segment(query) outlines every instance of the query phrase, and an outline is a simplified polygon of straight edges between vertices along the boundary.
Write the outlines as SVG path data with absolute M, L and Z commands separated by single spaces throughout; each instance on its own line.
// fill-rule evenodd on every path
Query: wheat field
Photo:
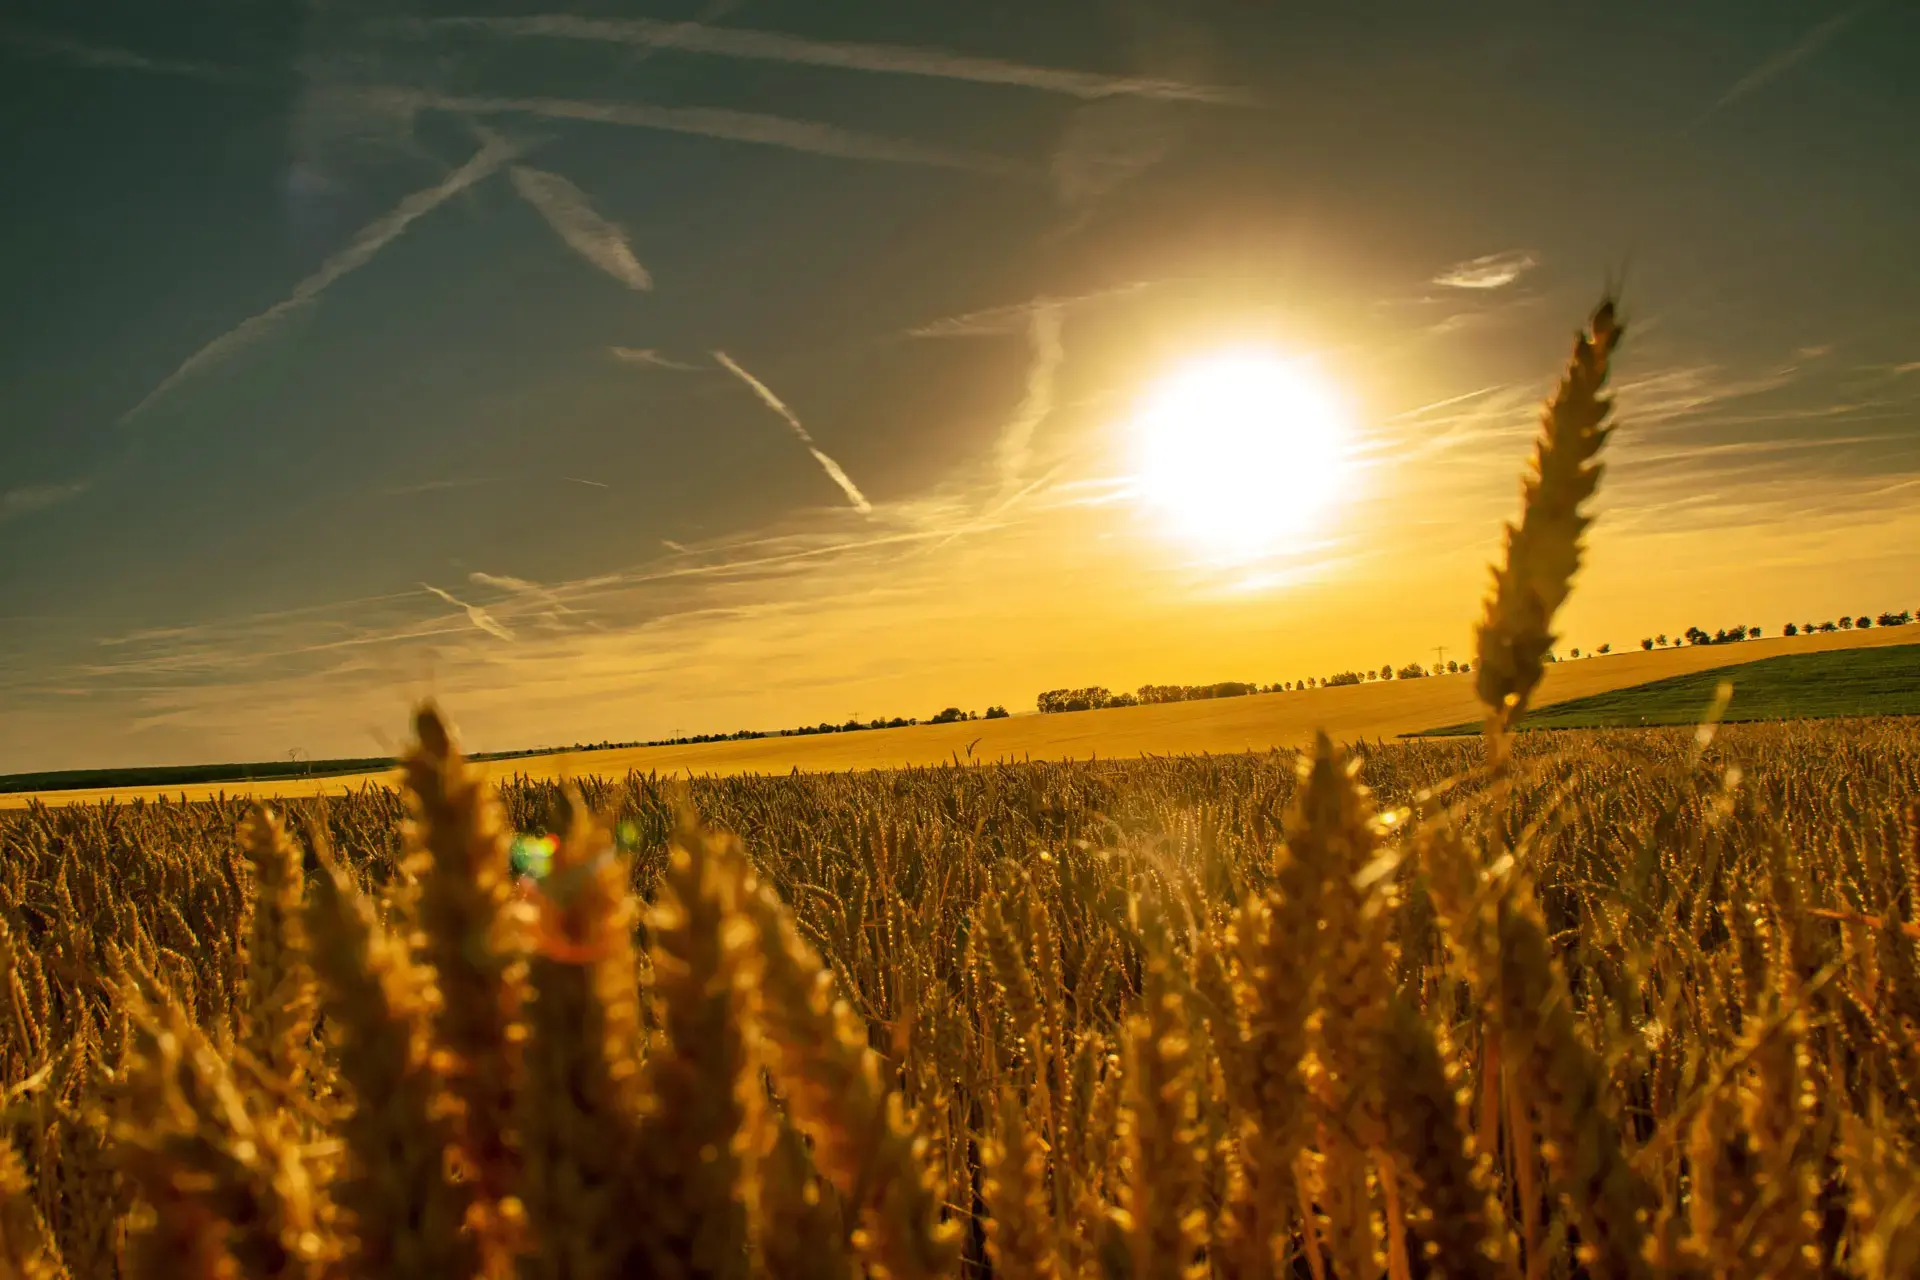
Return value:
M 1300 749 L 1323 730 L 1336 741 L 1380 741 L 1477 718 L 1481 711 L 1470 674 L 1230 698 L 846 733 L 553 754 L 474 763 L 496 783 L 519 776 L 551 782 L 589 776 L 617 779 L 632 771 L 698 776 L 930 767 L 947 763 L 1082 760 Z M 1548 666 L 1535 705 L 1586 697 L 1664 678 L 1792 653 L 1916 643 L 1914 631 L 1894 627 L 1766 639 L 1733 645 L 1640 650 Z M 138 800 L 341 796 L 372 781 L 398 786 L 398 770 L 314 779 L 86 789 L 0 795 L 0 807 Z
M 869 773 L 493 783 L 463 760 L 439 711 L 421 709 L 402 784 L 254 809 L 246 802 L 35 807 L 0 815 L 0 1275 L 38 1277 L 1310 1277 L 1904 1277 L 1920 1272 L 1919 1055 L 1920 731 L 1898 720 L 1515 736 L 1511 725 L 1546 689 L 1552 620 L 1575 578 L 1610 410 L 1602 391 L 1621 332 L 1610 304 L 1594 313 L 1552 401 L 1479 625 L 1473 678 L 1484 738 L 1206 757 L 952 766 Z M 544 875 L 513 879 L 511 833 L 556 835 Z

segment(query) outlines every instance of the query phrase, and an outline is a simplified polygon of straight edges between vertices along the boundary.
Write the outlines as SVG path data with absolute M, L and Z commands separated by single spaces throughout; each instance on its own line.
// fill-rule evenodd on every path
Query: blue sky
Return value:
M 1622 417 L 1589 574 L 1568 618 L 1570 641 L 1633 643 L 1642 632 L 1920 606 L 1911 524 L 1920 460 L 1920 254 L 1910 233 L 1920 201 L 1920 16 L 1910 4 L 1622 3 L 1599 10 L 1522 4 L 659 4 L 565 9 L 450 4 L 16 4 L 0 31 L 0 769 L 376 751 L 422 692 L 442 695 L 478 747 L 618 738 L 1011 703 L 1056 684 L 1289 677 L 1462 646 L 1543 394 L 1573 326 L 1609 280 L 1622 279 L 1633 326 L 1620 371 Z M 1134 504 L 1115 425 L 1155 372 L 1198 350 L 1253 340 L 1313 359 L 1354 403 L 1364 479 L 1326 528 L 1256 565 L 1209 565 L 1156 533 Z

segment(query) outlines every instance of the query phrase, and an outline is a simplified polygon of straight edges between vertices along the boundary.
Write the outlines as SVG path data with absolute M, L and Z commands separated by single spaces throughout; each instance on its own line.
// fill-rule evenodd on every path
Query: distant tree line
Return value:
M 1115 693 L 1102 686 L 1048 690 L 1038 695 L 1035 706 L 1043 715 L 1107 708 L 1229 698 L 1258 694 L 1291 693 L 1317 688 L 1359 684 L 1377 680 L 1412 679 L 1441 674 L 1457 674 L 1471 670 L 1471 664 L 1450 660 L 1442 667 L 1437 664 L 1430 670 L 1418 662 L 1397 666 L 1390 663 L 1369 671 L 1343 671 L 1327 676 L 1266 683 L 1243 681 L 1232 681 L 1193 685 L 1149 684 L 1140 686 L 1136 691 Z
M 1699 626 L 1691 626 L 1670 641 L 1665 633 L 1642 639 L 1642 650 L 1689 645 L 1710 645 L 1732 643 L 1765 637 L 1761 626 L 1739 626 L 1717 629 L 1710 634 Z M 1887 627 L 1907 625 L 1914 620 L 1912 611 L 1902 610 L 1897 612 L 1887 611 L 1875 616 L 1842 617 L 1820 623 L 1787 623 L 1781 629 L 1782 636 L 1791 637 L 1803 634 L 1821 634 L 1870 628 L 1874 626 Z
M 982 719 L 989 720 L 1007 718 L 1011 715 L 1004 706 L 994 705 L 988 707 L 984 715 L 970 711 L 964 711 L 956 706 L 949 706 L 931 718 L 929 723 L 941 724 Z
M 842 724 L 824 723 L 773 730 L 740 730 L 729 733 L 698 734 L 625 744 L 598 744 L 602 746 L 662 746 L 855 732 L 913 726 L 923 723 L 941 724 L 972 720 L 1007 718 L 1010 714 L 1004 706 L 994 705 L 980 713 L 949 706 L 923 722 L 917 718 L 875 719 L 863 722 L 855 718 Z

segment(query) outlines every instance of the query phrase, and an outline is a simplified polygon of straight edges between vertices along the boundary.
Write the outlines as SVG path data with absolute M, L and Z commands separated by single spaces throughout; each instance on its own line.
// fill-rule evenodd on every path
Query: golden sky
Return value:
M 413 698 L 438 695 L 481 750 L 1011 706 L 1059 685 L 1287 680 L 1466 655 L 1500 521 L 1513 515 L 1536 416 L 1584 312 L 1624 274 L 1618 417 L 1587 567 L 1564 619 L 1565 646 L 1635 645 L 1643 635 L 1920 608 L 1920 324 L 1911 298 L 1913 167 L 1885 164 L 1920 101 L 1886 50 L 1920 31 L 1892 10 L 1813 30 L 1790 14 L 1708 5 L 1496 22 L 1406 9 L 1386 36 L 1359 15 L 1280 21 L 1225 10 L 1161 19 L 849 8 L 815 32 L 747 8 L 677 49 L 654 27 L 567 26 L 542 41 L 485 19 L 416 33 L 319 18 L 265 60 L 256 44 L 111 24 L 0 44 L 1 68 L 45 108 L 0 154 L 0 182 L 35 195 L 0 214 L 23 288 L 0 307 L 23 341 L 4 369 L 14 432 L 0 442 L 0 769 L 376 754 L 394 747 Z M 1315 380 L 1341 407 L 1344 484 L 1302 528 L 1234 557 L 1182 537 L 1152 501 L 1133 432 L 1155 386 L 1218 351 L 1253 352 Z M 1312 450 L 1277 445 L 1222 464 L 1220 503 L 1313 496 Z M 1254 414 L 1292 431 L 1284 404 Z

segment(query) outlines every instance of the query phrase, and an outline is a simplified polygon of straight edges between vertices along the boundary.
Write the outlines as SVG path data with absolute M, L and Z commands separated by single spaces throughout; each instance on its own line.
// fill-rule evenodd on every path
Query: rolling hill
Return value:
M 1479 713 L 1471 676 L 1458 675 L 1215 700 L 826 735 L 560 753 L 490 762 L 485 766 L 493 776 L 620 776 L 631 770 L 667 773 L 726 774 L 869 769 L 943 764 L 959 760 L 1076 759 L 1267 750 L 1302 745 L 1321 727 L 1338 740 L 1382 739 L 1475 720 Z M 1920 629 L 1894 628 L 1609 655 L 1551 665 L 1536 702 L 1542 708 L 1655 681 L 1785 655 L 1916 643 Z M 313 779 L 58 791 L 0 795 L 0 806 L 18 807 L 37 797 L 55 804 L 166 795 L 202 798 L 216 794 L 296 797 L 332 793 L 393 777 L 389 771 Z

